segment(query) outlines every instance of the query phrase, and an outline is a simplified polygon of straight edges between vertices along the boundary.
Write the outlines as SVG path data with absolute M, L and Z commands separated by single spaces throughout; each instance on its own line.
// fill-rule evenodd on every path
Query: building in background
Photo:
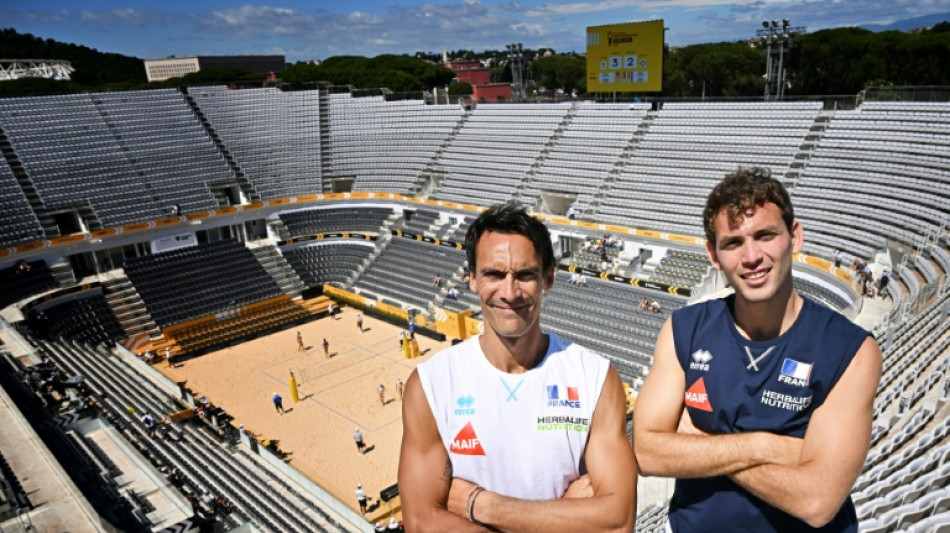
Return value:
M 445 60 L 443 65 L 456 73 L 458 81 L 469 83 L 473 89 L 472 98 L 476 101 L 495 102 L 500 98 L 506 101 L 511 101 L 511 83 L 491 83 L 491 73 L 490 68 L 485 66 L 479 61 L 463 60 L 458 59 L 450 61 Z
M 197 72 L 204 68 L 216 67 L 221 68 L 242 68 L 263 74 L 277 74 L 285 68 L 286 64 L 284 55 L 245 55 L 241 56 L 198 56 L 174 57 L 144 60 L 145 67 L 148 81 L 163 81 L 170 78 L 183 76 L 187 74 Z

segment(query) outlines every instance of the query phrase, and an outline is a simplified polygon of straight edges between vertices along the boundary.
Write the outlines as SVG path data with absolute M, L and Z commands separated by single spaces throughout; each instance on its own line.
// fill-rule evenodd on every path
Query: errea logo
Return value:
M 693 362 L 690 363 L 690 369 L 692 370 L 709 371 L 709 363 L 713 357 L 709 351 L 705 350 L 697 350 L 692 355 Z
M 456 399 L 457 407 L 453 413 L 458 416 L 471 415 L 475 415 L 475 410 L 473 406 L 475 400 L 472 395 L 463 395 Z

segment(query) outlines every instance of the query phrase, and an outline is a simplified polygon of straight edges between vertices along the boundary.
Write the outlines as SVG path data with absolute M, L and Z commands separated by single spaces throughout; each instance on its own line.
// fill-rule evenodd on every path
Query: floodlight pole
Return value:
M 769 21 L 763 21 L 762 24 L 765 29 L 766 35 L 763 37 L 766 44 L 766 51 L 767 57 L 764 90 L 764 100 L 768 102 L 770 95 L 770 91 L 772 80 L 772 58 L 771 47 L 774 35 L 772 27 L 769 25 Z
M 785 73 L 783 67 L 783 63 L 785 51 L 788 49 L 790 38 L 788 29 L 789 23 L 788 19 L 783 19 L 782 24 L 781 45 L 779 49 L 779 61 L 777 75 L 778 86 L 776 91 L 778 100 L 782 100 L 784 97 L 785 79 Z
M 764 101 L 772 99 L 780 100 L 784 98 L 786 82 L 786 74 L 784 66 L 784 55 L 793 47 L 793 35 L 807 32 L 806 27 L 791 27 L 788 19 L 783 19 L 780 25 L 778 20 L 762 21 L 763 29 L 757 30 L 756 34 L 766 46 L 766 72 L 763 77 L 765 81 L 764 94 Z
M 513 81 L 513 100 L 521 102 L 524 98 L 523 85 L 523 43 L 511 43 L 506 45 L 512 73 Z

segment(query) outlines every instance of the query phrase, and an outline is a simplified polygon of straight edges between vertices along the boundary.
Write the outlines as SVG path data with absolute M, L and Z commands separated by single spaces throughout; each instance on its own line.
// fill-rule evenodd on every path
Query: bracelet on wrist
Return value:
M 468 495 L 466 499 L 465 509 L 466 517 L 472 522 L 472 511 L 473 501 L 475 497 L 479 492 L 484 490 L 481 486 L 475 485 L 472 489 Z
M 485 489 L 479 488 L 481 489 L 473 494 L 471 499 L 471 503 L 469 507 L 469 514 L 468 519 L 473 523 L 480 526 L 486 525 L 476 519 L 474 513 L 475 505 L 477 498 L 481 493 L 485 492 Z

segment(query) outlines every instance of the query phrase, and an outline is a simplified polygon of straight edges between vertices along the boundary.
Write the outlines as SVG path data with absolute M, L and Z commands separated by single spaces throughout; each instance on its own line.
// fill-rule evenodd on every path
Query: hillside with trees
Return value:
M 114 84 L 135 84 L 140 85 L 146 83 L 146 75 L 142 60 L 137 58 L 114 53 L 105 53 L 85 46 L 58 42 L 52 39 L 43 39 L 28 33 L 22 34 L 11 28 L 0 29 L 0 48 L 5 59 L 58 59 L 70 61 L 76 70 L 72 76 L 72 81 L 79 86 L 92 87 Z
M 351 85 L 361 89 L 385 87 L 394 92 L 404 92 L 430 90 L 434 87 L 447 85 L 455 76 L 454 72 L 444 67 L 408 56 L 390 55 L 382 55 L 372 58 L 357 56 L 335 56 L 327 59 L 319 65 L 308 63 L 299 63 L 287 68 L 281 75 L 281 80 L 293 87 L 305 87 L 316 82 L 328 82 L 335 85 Z
M 858 28 L 837 28 L 796 36 L 793 47 L 785 60 L 788 84 L 786 95 L 853 95 L 870 85 L 950 85 L 950 23 L 942 22 L 927 30 L 874 32 Z M 71 82 L 37 79 L 0 82 L 0 94 L 48 94 L 89 90 L 135 89 L 196 84 L 243 82 L 264 83 L 261 75 L 236 69 L 212 69 L 159 83 L 146 83 L 143 62 L 139 59 L 19 33 L 12 29 L 0 30 L 0 49 L 8 59 L 66 59 L 77 69 Z M 739 41 L 693 45 L 669 49 L 665 53 L 663 97 L 759 97 L 763 91 L 766 54 L 762 46 Z M 416 92 L 449 85 L 455 73 L 441 66 L 441 54 L 420 52 L 413 55 L 333 56 L 318 64 L 299 62 L 281 73 L 281 82 L 292 88 L 313 87 L 316 82 L 354 86 L 359 89 L 387 88 L 394 92 Z M 560 92 L 583 94 L 586 87 L 586 58 L 576 53 L 557 54 L 547 48 L 524 51 L 527 94 Z M 482 51 L 454 50 L 446 54 L 452 59 L 481 60 L 492 67 L 492 82 L 510 82 L 512 78 L 507 51 Z

